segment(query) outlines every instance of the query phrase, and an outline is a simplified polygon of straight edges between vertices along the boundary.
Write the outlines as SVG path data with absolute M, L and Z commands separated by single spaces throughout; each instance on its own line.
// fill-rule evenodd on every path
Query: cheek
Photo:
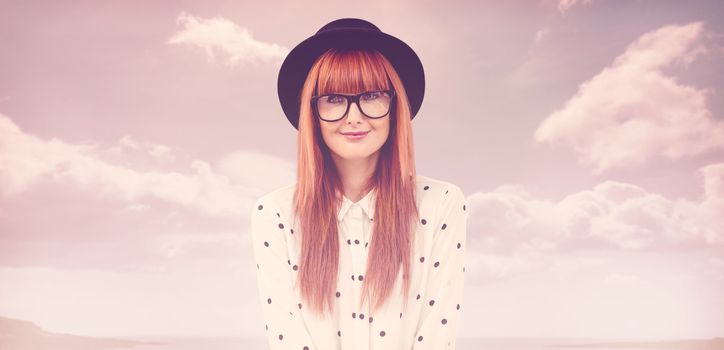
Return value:
M 322 125 L 320 125 L 320 131 L 322 138 L 327 144 L 333 140 L 334 132 L 335 131 L 329 128 L 330 127 L 325 127 Z
M 385 118 L 385 121 L 380 123 L 374 127 L 378 130 L 380 135 L 382 135 L 385 140 L 389 135 L 390 131 L 390 127 L 389 118 Z

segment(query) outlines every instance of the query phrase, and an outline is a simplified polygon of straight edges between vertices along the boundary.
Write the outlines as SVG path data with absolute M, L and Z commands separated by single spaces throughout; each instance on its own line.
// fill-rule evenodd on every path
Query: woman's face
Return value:
M 324 141 L 333 154 L 342 159 L 349 160 L 356 160 L 365 159 L 376 154 L 381 148 L 387 139 L 389 134 L 390 124 L 390 115 L 392 110 L 384 117 L 376 119 L 369 118 L 362 114 L 356 103 L 350 103 L 348 113 L 340 120 L 333 122 L 329 122 L 317 119 L 320 124 L 321 133 Z M 350 133 L 367 132 L 362 138 L 353 138 L 343 134 Z

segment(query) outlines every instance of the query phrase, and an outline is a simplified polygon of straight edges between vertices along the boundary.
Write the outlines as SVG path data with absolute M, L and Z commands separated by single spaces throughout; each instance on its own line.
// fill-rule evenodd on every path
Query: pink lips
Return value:
M 368 131 L 363 131 L 365 132 L 354 132 L 342 133 L 343 135 L 352 136 L 357 136 L 362 135 L 368 133 Z
M 364 132 L 355 132 L 341 133 L 347 138 L 351 140 L 355 140 L 364 138 L 369 132 L 370 131 L 366 131 Z

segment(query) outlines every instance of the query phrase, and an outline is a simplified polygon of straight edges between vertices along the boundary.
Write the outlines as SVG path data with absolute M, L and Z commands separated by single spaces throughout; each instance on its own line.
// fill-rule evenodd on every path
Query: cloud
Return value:
M 592 166 L 597 173 L 611 168 L 640 165 L 656 156 L 661 156 L 674 159 L 701 154 L 708 151 L 724 149 L 724 122 L 715 120 L 707 107 L 707 99 L 710 91 L 679 83 L 675 78 L 664 74 L 663 69 L 675 63 L 688 64 L 698 55 L 706 51 L 704 47 L 698 44 L 703 32 L 703 23 L 696 22 L 685 25 L 669 25 L 643 35 L 634 42 L 607 67 L 594 77 L 580 85 L 576 94 L 565 103 L 564 107 L 552 113 L 541 122 L 534 134 L 536 142 L 546 142 L 570 146 L 577 154 L 581 163 Z
M 293 165 L 289 161 L 248 151 L 233 153 L 222 158 L 218 170 L 206 161 L 194 159 L 190 161 L 191 171 L 186 173 L 174 171 L 139 170 L 132 164 L 125 164 L 115 159 L 106 159 L 113 155 L 123 154 L 125 149 L 137 150 L 143 148 L 154 158 L 162 157 L 173 158 L 169 147 L 153 142 L 139 142 L 128 136 L 121 139 L 117 145 L 104 151 L 99 144 L 71 144 L 58 139 L 45 140 L 24 132 L 9 118 L 0 113 L 0 196 L 17 196 L 43 180 L 68 185 L 72 184 L 89 193 L 130 203 L 142 202 L 146 198 L 152 198 L 185 206 L 212 215 L 244 215 L 257 196 L 278 186 L 285 185 L 294 179 Z M 132 163 L 133 159 L 127 159 L 127 163 Z M 274 176 L 263 175 L 274 172 Z
M 565 16 L 566 12 L 576 5 L 586 5 L 592 3 L 592 0 L 558 0 L 558 2 L 557 7 L 562 16 Z
M 122 153 L 130 151 L 141 151 L 159 160 L 167 160 L 171 161 L 175 159 L 171 152 L 171 148 L 163 144 L 150 142 L 143 142 L 136 140 L 131 135 L 126 135 L 119 140 L 116 146 L 109 148 L 109 151 L 117 153 Z
M 470 264 L 486 278 L 504 278 L 546 269 L 573 269 L 577 266 L 584 267 L 598 262 L 581 260 L 570 266 L 567 255 L 588 252 L 651 252 L 724 251 L 724 220 L 720 215 L 724 210 L 724 162 L 704 166 L 696 172 L 703 183 L 704 192 L 696 199 L 671 199 L 632 184 L 606 180 L 590 189 L 570 194 L 559 200 L 537 198 L 523 187 L 516 185 L 503 185 L 489 192 L 477 192 L 467 197 L 470 209 L 468 246 L 471 253 Z
M 175 165 L 168 160 L 180 158 L 172 148 L 155 142 L 139 141 L 127 135 L 107 149 L 98 144 L 73 144 L 55 138 L 47 140 L 23 131 L 7 116 L 0 114 L 0 197 L 3 203 L 0 224 L 0 265 L 21 266 L 31 265 L 70 268 L 89 266 L 103 268 L 136 270 L 203 260 L 210 258 L 227 259 L 244 253 L 238 247 L 240 233 L 252 204 L 260 195 L 280 186 L 294 183 L 294 164 L 287 160 L 251 151 L 240 151 L 227 154 L 215 164 L 193 159 L 178 166 L 184 170 L 167 169 Z
M 535 36 L 535 45 L 540 45 L 545 37 L 547 37 L 550 32 L 550 29 L 546 27 L 536 31 Z
M 168 44 L 188 44 L 203 49 L 209 61 L 214 63 L 217 52 L 226 56 L 226 64 L 230 66 L 234 65 L 279 62 L 288 54 L 289 50 L 275 43 L 267 43 L 255 39 L 249 29 L 242 27 L 227 19 L 220 17 L 216 17 L 208 19 L 200 18 L 183 12 L 178 16 L 176 22 L 182 27 L 168 40 Z

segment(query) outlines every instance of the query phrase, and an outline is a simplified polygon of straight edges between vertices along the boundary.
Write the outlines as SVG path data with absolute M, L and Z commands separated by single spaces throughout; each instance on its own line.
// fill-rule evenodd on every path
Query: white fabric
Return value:
M 465 196 L 459 187 L 448 182 L 417 175 L 417 204 L 421 219 L 417 226 L 412 264 L 411 287 L 407 310 L 403 308 L 402 283 L 402 267 L 398 273 L 397 282 L 388 300 L 381 309 L 371 313 L 367 302 L 362 309 L 358 308 L 363 281 L 357 276 L 365 274 L 375 207 L 375 190 L 371 191 L 355 204 L 345 197 L 338 213 L 340 256 L 334 315 L 322 318 L 304 306 L 295 284 L 301 249 L 301 241 L 298 218 L 291 222 L 292 199 L 295 185 L 288 185 L 261 196 L 254 205 L 251 216 L 253 248 L 257 271 L 259 296 L 265 322 L 265 329 L 271 349 L 348 350 L 365 349 L 402 349 L 425 350 L 454 349 L 462 305 L 464 281 L 464 257 L 466 245 L 467 208 Z

